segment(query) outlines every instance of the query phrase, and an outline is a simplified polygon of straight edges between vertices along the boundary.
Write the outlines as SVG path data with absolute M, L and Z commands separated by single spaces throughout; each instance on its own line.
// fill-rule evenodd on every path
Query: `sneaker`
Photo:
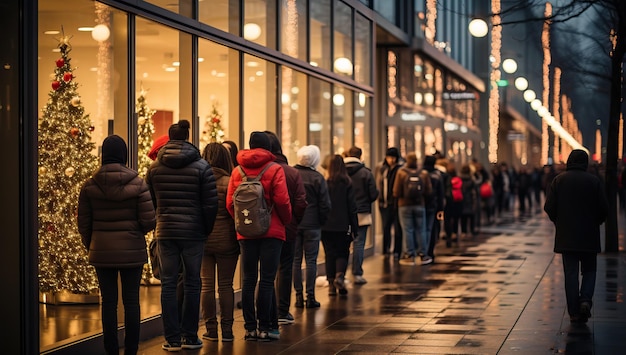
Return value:
M 205 333 L 202 336 L 203 340 L 204 339 L 211 341 L 218 341 L 218 333 L 216 330 L 212 330 Z
M 179 342 L 174 342 L 170 343 L 168 342 L 164 344 L 163 343 L 162 348 L 163 350 L 171 352 L 177 352 L 182 350 L 182 344 Z
M 257 341 L 262 342 L 266 342 L 271 341 L 271 339 L 268 331 L 259 331 L 257 334 L 256 339 Z
M 348 292 L 345 286 L 345 280 L 342 278 L 336 278 L 334 281 L 334 285 L 335 287 L 338 291 L 340 295 L 346 295 Z
M 367 281 L 364 277 L 360 275 L 356 275 L 355 278 L 354 283 L 357 284 L 366 284 L 367 282 Z
M 246 331 L 244 336 L 244 340 L 249 341 L 256 341 L 257 339 L 257 334 L 256 330 L 251 330 L 253 331 Z
M 588 320 L 591 316 L 591 311 L 590 313 L 591 305 L 589 302 L 583 301 L 580 305 L 580 317 L 583 322 Z
M 429 256 L 425 256 L 423 257 L 422 258 L 421 265 L 427 265 L 433 263 L 433 259 Z
M 227 331 L 222 331 L 222 342 L 233 342 L 234 340 L 234 336 L 231 330 L 230 332 Z
M 415 257 L 411 256 L 406 256 L 399 260 L 399 264 L 402 265 L 406 265 L 411 266 L 416 265 L 415 261 Z
M 280 333 L 278 329 L 271 329 L 268 331 L 268 335 L 270 339 L 275 340 L 279 340 L 280 338 Z
M 185 349 L 190 349 L 192 350 L 197 349 L 201 349 L 203 346 L 203 341 L 196 337 L 195 340 L 191 340 L 187 338 L 185 338 L 182 344 L 182 348 Z
M 280 325 L 291 324 L 295 323 L 295 320 L 293 316 L 289 313 L 285 314 L 287 315 L 283 315 L 279 316 L 278 322 Z

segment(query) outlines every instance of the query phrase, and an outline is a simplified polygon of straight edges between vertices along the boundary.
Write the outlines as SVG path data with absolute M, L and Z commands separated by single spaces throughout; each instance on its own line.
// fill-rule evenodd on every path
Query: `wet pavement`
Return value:
M 586 324 L 571 324 L 566 309 L 561 256 L 553 253 L 553 225 L 542 212 L 523 217 L 510 213 L 502 216 L 496 224 L 482 227 L 479 236 L 462 240 L 448 249 L 441 240 L 437 246 L 435 263 L 430 265 L 403 266 L 387 256 L 375 255 L 365 259 L 364 267 L 367 284 L 361 285 L 349 284 L 347 296 L 329 297 L 324 286 L 316 288 L 316 296 L 321 305 L 319 309 L 291 308 L 296 323 L 280 327 L 280 340 L 269 342 L 252 342 L 243 340 L 244 331 L 241 310 L 235 311 L 235 342 L 229 343 L 204 341 L 202 350 L 182 350 L 187 354 L 338 354 L 345 353 L 378 354 L 400 353 L 425 354 L 626 354 L 626 258 L 624 238 L 625 218 L 620 216 L 620 253 L 603 253 L 598 256 L 598 269 L 592 316 Z M 140 343 L 140 354 L 166 354 L 160 347 L 164 338 L 159 337 Z M 202 325 L 199 334 L 204 332 Z

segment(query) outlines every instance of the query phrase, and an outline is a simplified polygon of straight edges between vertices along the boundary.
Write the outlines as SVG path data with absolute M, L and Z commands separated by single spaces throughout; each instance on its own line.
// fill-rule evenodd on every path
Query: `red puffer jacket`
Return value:
M 285 174 L 282 167 L 278 164 L 274 164 L 266 170 L 261 179 L 264 190 L 265 198 L 268 204 L 273 206 L 270 227 L 268 231 L 262 238 L 276 238 L 286 241 L 285 226 L 291 222 L 292 214 L 290 200 L 286 182 Z M 264 149 L 258 148 L 238 151 L 237 159 L 241 167 L 248 176 L 257 176 L 265 166 L 275 160 L 275 156 L 270 152 Z M 227 195 L 226 206 L 230 214 L 234 217 L 233 193 L 242 181 L 242 177 L 238 169 L 234 169 L 229 182 Z M 238 240 L 249 239 L 237 233 Z

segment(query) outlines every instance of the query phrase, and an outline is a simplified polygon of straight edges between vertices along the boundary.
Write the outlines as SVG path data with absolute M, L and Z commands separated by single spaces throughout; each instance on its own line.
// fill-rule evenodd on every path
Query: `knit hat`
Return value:
M 392 148 L 388 148 L 386 152 L 386 156 L 390 156 L 392 157 L 399 158 L 400 156 L 398 149 L 394 147 L 390 147 Z
M 282 154 L 282 147 L 277 135 L 270 131 L 266 131 L 264 132 L 268 137 L 270 141 L 271 148 L 270 150 L 274 155 L 278 154 Z
M 269 138 L 267 134 L 263 132 L 257 131 L 255 131 L 251 133 L 249 141 L 249 145 L 250 149 L 259 148 L 265 149 L 266 150 L 271 151 L 271 143 Z
M 434 169 L 434 166 L 436 161 L 436 157 L 433 155 L 429 155 L 425 157 L 423 167 L 426 169 Z
M 316 169 L 320 162 L 320 152 L 319 148 L 315 145 L 308 145 L 300 148 L 297 152 L 297 157 L 299 165 Z
M 148 152 L 148 157 L 152 160 L 156 160 L 159 151 L 169 140 L 169 136 L 167 135 L 163 135 L 155 140 L 149 153 Z
M 127 162 L 127 147 L 125 142 L 120 136 L 116 135 L 111 135 L 106 138 L 103 142 L 102 149 L 102 165 L 115 163 L 124 164 L 124 166 Z
M 183 119 L 178 121 L 178 123 L 171 125 L 168 132 L 170 140 L 188 140 L 189 136 L 189 132 L 190 124 L 188 120 Z

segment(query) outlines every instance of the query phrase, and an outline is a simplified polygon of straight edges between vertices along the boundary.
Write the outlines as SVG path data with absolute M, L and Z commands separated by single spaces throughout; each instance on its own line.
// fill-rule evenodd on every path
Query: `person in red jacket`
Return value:
M 274 282 L 279 263 L 282 246 L 286 238 L 285 226 L 291 222 L 292 214 L 290 200 L 284 170 L 280 165 L 273 162 L 277 158 L 270 152 L 271 148 L 270 140 L 266 133 L 256 131 L 251 133 L 249 141 L 249 148 L 239 151 L 237 157 L 240 167 L 248 177 L 257 176 L 268 164 L 272 164 L 264 173 L 261 179 L 267 204 L 272 207 L 270 227 L 266 234 L 259 237 L 252 238 L 237 234 L 241 252 L 241 265 L 243 274 L 242 289 L 242 306 L 244 319 L 245 339 L 250 340 L 269 341 L 272 319 L 272 294 L 274 290 Z M 233 194 L 243 179 L 239 168 L 233 170 L 228 187 L 226 207 L 234 219 L 234 207 Z M 254 297 L 258 279 L 259 285 L 256 303 Z

